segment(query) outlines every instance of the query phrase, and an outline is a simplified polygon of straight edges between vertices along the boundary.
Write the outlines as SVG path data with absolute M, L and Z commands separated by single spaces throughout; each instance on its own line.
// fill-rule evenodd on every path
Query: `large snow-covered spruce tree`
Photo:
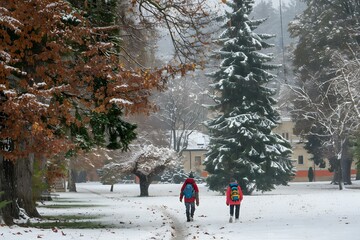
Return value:
M 222 47 L 218 53 L 222 60 L 219 69 L 212 74 L 214 82 L 211 86 L 213 90 L 213 97 L 215 104 L 209 107 L 217 116 L 206 122 L 210 136 L 210 142 L 205 163 L 206 169 L 210 175 L 207 180 L 210 189 L 222 192 L 231 177 L 237 179 L 245 194 L 251 194 L 253 190 L 268 191 L 273 189 L 275 185 L 286 185 L 293 175 L 293 167 L 289 158 L 291 147 L 289 142 L 273 131 L 280 119 L 279 113 L 273 107 L 276 103 L 272 96 L 276 93 L 265 85 L 277 77 L 269 72 L 279 66 L 269 63 L 273 58 L 268 54 L 262 54 L 260 50 L 273 46 L 263 41 L 272 37 L 268 34 L 255 34 L 254 29 L 265 20 L 250 20 L 248 16 L 252 10 L 254 0 L 236 0 L 225 3 L 233 9 L 233 13 L 227 13 L 227 23 L 223 26 L 227 29 L 218 37 Z

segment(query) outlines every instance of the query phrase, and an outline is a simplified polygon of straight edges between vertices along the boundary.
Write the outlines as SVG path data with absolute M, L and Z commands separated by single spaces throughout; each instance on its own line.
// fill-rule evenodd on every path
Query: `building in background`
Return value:
M 314 172 L 314 181 L 330 180 L 332 176 L 332 172 L 329 172 L 327 168 L 318 169 L 311 160 L 313 154 L 309 154 L 305 148 L 305 142 L 300 136 L 294 135 L 293 131 L 295 124 L 290 118 L 282 118 L 280 123 L 277 128 L 274 129 L 274 131 L 290 142 L 293 152 L 291 156 L 292 163 L 296 170 L 296 175 L 293 181 L 308 181 L 308 173 L 310 166 Z
M 207 147 L 209 143 L 209 136 L 196 130 L 195 130 L 189 135 L 188 142 L 186 149 L 182 152 L 183 159 L 183 163 L 185 172 L 191 172 L 189 171 L 196 172 L 199 176 L 203 177 L 207 177 L 207 173 L 204 169 L 205 167 L 203 164 L 207 150 Z
M 283 136 L 287 140 L 289 141 L 292 147 L 293 152 L 291 157 L 293 164 L 296 169 L 296 175 L 293 181 L 309 181 L 308 176 L 309 169 L 311 166 L 313 173 L 314 177 L 313 181 L 331 181 L 333 178 L 333 173 L 328 170 L 330 166 L 328 161 L 329 160 L 325 159 L 325 166 L 322 168 L 320 168 L 314 164 L 314 163 L 311 159 L 313 154 L 309 154 L 305 148 L 305 142 L 300 136 L 294 135 L 293 130 L 296 124 L 289 118 L 282 118 L 280 123 L 278 127 L 274 129 L 274 133 L 275 132 Z M 353 163 L 352 170 L 352 175 L 356 174 L 355 166 Z
M 310 167 L 312 168 L 314 176 L 313 181 L 332 181 L 333 173 L 328 171 L 329 165 L 328 160 L 325 160 L 326 164 L 324 168 L 320 168 L 314 164 L 315 163 L 311 160 L 312 156 L 304 147 L 305 143 L 303 139 L 300 136 L 294 135 L 293 131 L 295 123 L 289 118 L 282 118 L 282 119 L 278 127 L 273 131 L 281 135 L 290 142 L 293 152 L 291 156 L 292 163 L 296 170 L 296 175 L 293 181 L 309 181 L 308 176 L 308 172 Z M 196 172 L 203 177 L 207 177 L 208 173 L 204 170 L 205 166 L 203 165 L 209 142 L 209 135 L 194 130 L 189 136 L 187 148 L 182 152 L 184 168 L 185 172 L 189 172 L 191 171 Z M 353 163 L 352 170 L 352 175 L 357 174 Z

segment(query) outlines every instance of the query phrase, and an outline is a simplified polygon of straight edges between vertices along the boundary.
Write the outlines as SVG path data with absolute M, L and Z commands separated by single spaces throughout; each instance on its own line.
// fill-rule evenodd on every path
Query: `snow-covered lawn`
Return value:
M 179 240 L 188 239 L 206 239 L 287 240 L 314 239 L 318 240 L 353 239 L 358 239 L 360 221 L 360 182 L 356 181 L 344 191 L 339 191 L 337 187 L 326 182 L 304 183 L 291 183 L 288 187 L 282 186 L 273 191 L 262 194 L 258 192 L 251 196 L 245 196 L 241 207 L 240 222 L 234 223 L 228 223 L 229 215 L 224 196 L 207 190 L 206 185 L 200 185 L 200 204 L 195 214 L 194 222 L 186 223 L 184 203 L 180 203 L 178 195 L 181 185 L 171 184 L 152 184 L 149 190 L 151 197 L 139 197 L 139 186 L 135 184 L 123 184 L 115 185 L 113 193 L 109 192 L 110 186 L 105 186 L 98 183 L 86 183 L 77 185 L 78 193 L 59 193 L 54 202 L 46 202 L 45 205 L 51 205 L 78 204 L 83 206 L 67 208 L 53 208 L 39 207 L 39 212 L 43 215 L 70 215 L 87 216 L 93 221 L 99 222 L 106 227 L 93 229 L 78 229 L 60 228 L 48 229 L 24 228 L 16 226 L 8 227 L 4 226 L 0 227 L 0 239 L 12 240 L 33 239 L 63 240 L 78 239 L 90 240 L 147 239 L 175 239 Z M 89 221 L 89 219 L 81 219 L 78 221 Z

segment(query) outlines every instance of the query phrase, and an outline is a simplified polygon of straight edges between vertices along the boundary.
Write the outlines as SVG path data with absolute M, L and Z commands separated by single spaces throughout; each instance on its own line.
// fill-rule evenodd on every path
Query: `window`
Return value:
M 282 133 L 282 137 L 286 139 L 287 140 L 289 140 L 289 133 Z
M 201 156 L 195 156 L 195 160 L 194 158 L 195 162 L 195 166 L 200 166 L 201 164 Z
M 298 164 L 304 164 L 304 159 L 302 155 L 298 156 Z

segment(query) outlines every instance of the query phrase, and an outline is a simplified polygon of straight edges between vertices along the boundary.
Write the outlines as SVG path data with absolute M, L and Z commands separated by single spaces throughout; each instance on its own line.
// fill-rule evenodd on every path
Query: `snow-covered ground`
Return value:
M 46 202 L 45 205 L 62 204 L 73 204 L 86 205 L 87 207 L 60 208 L 56 209 L 52 208 L 39 207 L 39 212 L 44 215 L 75 215 L 84 216 L 88 215 L 108 227 L 95 229 L 71 229 L 65 228 L 43 229 L 0 226 L 0 239 L 12 240 L 33 239 L 63 240 L 78 239 L 90 240 L 147 239 L 174 239 L 178 240 L 189 239 L 209 239 L 288 240 L 317 239 L 315 240 L 358 239 L 360 220 L 360 182 L 356 181 L 345 190 L 339 191 L 337 187 L 326 182 L 304 183 L 291 183 L 288 187 L 282 186 L 271 192 L 263 193 L 257 193 L 251 196 L 245 196 L 241 207 L 240 222 L 229 223 L 228 208 L 225 204 L 225 198 L 214 192 L 208 191 L 206 185 L 200 185 L 200 204 L 195 214 L 194 222 L 186 223 L 184 203 L 180 203 L 178 195 L 181 185 L 171 184 L 152 184 L 149 189 L 150 197 L 139 197 L 139 186 L 134 184 L 123 184 L 115 185 L 114 192 L 109 192 L 110 187 L 95 183 L 77 184 L 78 193 L 59 193 L 54 202 Z

